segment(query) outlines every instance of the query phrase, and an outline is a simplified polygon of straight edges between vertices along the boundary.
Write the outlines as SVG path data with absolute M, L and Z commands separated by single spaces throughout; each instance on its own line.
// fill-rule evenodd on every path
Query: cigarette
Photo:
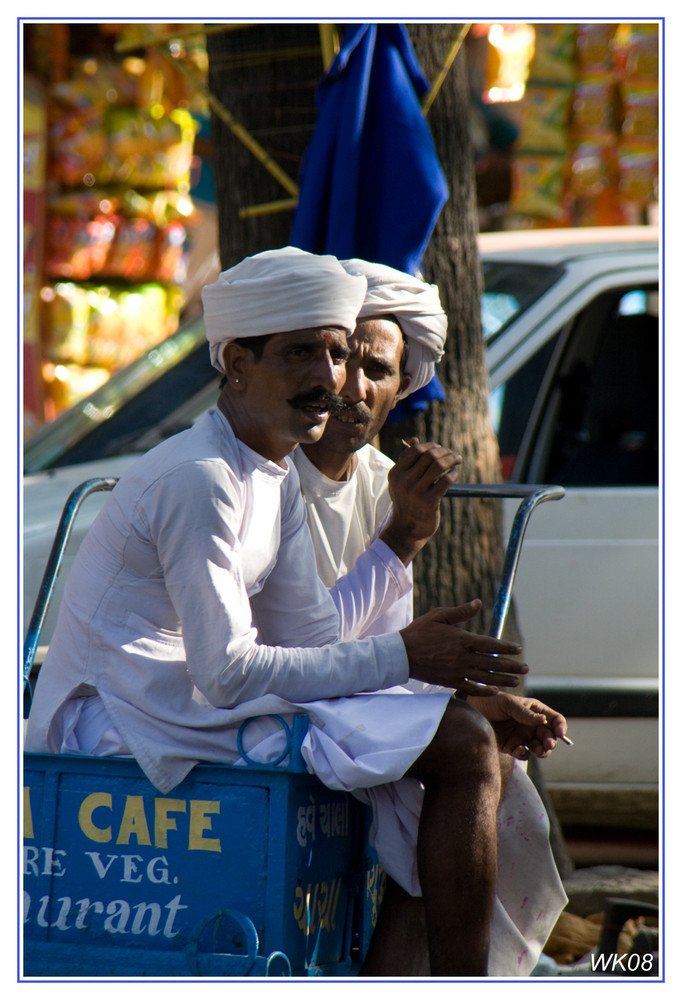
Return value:
M 433 481 L 433 485 L 437 484 L 439 481 L 453 471 L 457 467 L 459 463 L 454 464 L 436 477 L 437 478 Z
M 574 746 L 574 742 L 566 736 L 562 736 L 560 737 L 555 737 L 563 741 L 566 745 L 570 746 Z M 544 725 L 551 731 L 553 736 L 554 734 L 551 726 L 548 722 Z

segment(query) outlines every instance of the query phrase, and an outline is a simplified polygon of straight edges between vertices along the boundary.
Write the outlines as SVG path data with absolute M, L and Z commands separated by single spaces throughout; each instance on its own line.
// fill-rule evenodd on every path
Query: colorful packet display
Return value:
M 653 151 L 629 149 L 625 147 L 618 152 L 618 165 L 619 173 L 618 190 L 623 201 L 642 207 L 656 201 L 658 197 L 658 157 L 657 152 Z
M 124 287 L 84 284 L 73 282 L 58 282 L 42 294 L 50 335 L 47 347 L 47 359 L 54 364 L 104 368 L 110 373 L 125 365 L 164 339 L 177 329 L 182 298 L 180 290 L 153 283 Z
M 52 278 L 65 278 L 76 281 L 86 281 L 103 270 L 115 233 L 115 225 L 112 219 L 104 216 L 96 216 L 91 219 L 55 215 L 51 215 L 47 223 L 45 273 Z
M 189 109 L 204 108 L 180 67 L 144 40 L 149 40 L 149 25 L 111 26 L 111 34 L 130 42 L 139 37 L 139 51 L 128 57 L 86 57 L 72 63 L 70 78 L 51 85 L 46 103 L 48 135 L 49 181 L 40 302 L 45 358 L 43 373 L 51 417 L 109 375 L 176 330 L 184 298 L 181 287 L 186 275 L 187 234 L 197 215 L 189 197 L 195 137 L 198 125 Z M 192 60 L 193 41 L 185 41 L 186 55 Z M 205 59 L 205 48 L 197 44 L 196 57 Z
M 618 51 L 618 56 L 623 78 L 631 80 L 635 79 L 657 81 L 659 74 L 659 45 L 658 26 L 654 24 L 632 24 L 629 28 L 624 40 Z
M 568 148 L 568 135 L 567 130 L 572 99 L 572 89 L 567 86 L 535 83 L 528 85 L 521 112 L 521 133 L 518 144 L 520 150 L 565 152 Z
M 535 44 L 530 72 L 532 81 L 572 83 L 575 77 L 576 69 L 575 50 L 577 35 L 577 24 L 534 24 Z
M 646 145 L 651 149 L 656 149 L 658 145 L 659 123 L 659 108 L 657 88 L 651 84 L 636 86 L 625 82 L 622 87 L 622 98 L 623 118 L 621 132 L 625 142 L 635 142 Z
M 51 93 L 51 107 L 75 110 L 96 109 L 101 116 L 105 108 L 114 104 L 133 106 L 139 106 L 140 86 L 138 75 L 128 69 L 126 63 L 108 59 L 87 58 L 76 63 L 71 78 L 52 84 Z
M 589 76 L 577 81 L 572 98 L 571 126 L 573 133 L 583 137 L 584 133 L 614 131 L 618 128 L 616 100 L 616 82 L 613 74 L 603 74 L 596 76 Z
M 101 115 L 97 109 L 89 108 L 67 112 L 49 124 L 50 174 L 55 182 L 66 187 L 73 187 L 89 182 L 101 172 L 107 156 L 107 137 L 102 128 Z
M 531 218 L 549 219 L 556 222 L 564 217 L 564 197 L 566 160 L 562 155 L 539 154 L 524 154 L 517 157 L 512 164 L 512 201 L 515 211 Z
M 610 188 L 617 182 L 618 170 L 614 137 L 610 134 L 606 134 L 600 139 L 596 137 L 579 143 L 572 152 L 570 162 L 570 177 L 568 181 L 568 193 L 570 197 L 577 199 L 593 198 Z
M 618 24 L 605 22 L 607 23 L 596 23 L 578 24 L 576 34 L 576 52 L 579 76 L 612 69 L 614 65 L 614 46 Z
M 123 218 L 117 221 L 116 234 L 103 270 L 104 275 L 111 279 L 117 278 L 133 282 L 150 280 L 153 269 L 157 236 L 157 228 L 146 219 L 129 219 Z
M 107 111 L 104 118 L 104 127 L 100 108 L 68 111 L 51 123 L 50 129 L 51 165 L 53 178 L 63 186 L 126 184 L 141 188 L 176 188 L 183 185 L 188 189 L 195 129 L 192 117 L 183 111 L 174 112 L 159 119 L 133 108 L 118 108 Z
M 45 272 L 48 277 L 84 281 L 93 279 L 174 283 L 181 283 L 185 270 L 185 248 L 187 229 L 174 205 L 174 200 L 167 197 L 165 192 L 157 192 L 148 199 L 127 190 L 114 197 L 106 198 L 102 194 L 69 195 L 56 199 L 52 204 L 47 226 Z
M 112 183 L 123 182 L 130 186 L 138 188 L 176 188 L 182 185 L 188 190 L 195 128 L 193 120 L 189 114 L 180 110 L 158 117 L 142 113 L 134 109 L 116 108 L 109 113 L 106 124 L 108 140 L 107 147 L 106 166 L 109 176 L 97 179 Z
M 171 222 L 157 233 L 154 264 L 152 270 L 156 280 L 167 284 L 182 284 L 186 274 L 186 255 L 184 251 L 187 235 L 187 229 L 179 222 Z
M 522 128 L 516 144 L 511 209 L 517 215 L 552 226 L 561 218 L 568 225 L 618 224 L 635 217 L 657 200 L 659 114 L 658 93 L 658 26 L 653 24 L 594 23 L 568 26 L 536 25 L 536 45 L 529 69 L 529 79 L 518 117 Z M 557 159 L 563 151 L 565 158 L 563 171 Z

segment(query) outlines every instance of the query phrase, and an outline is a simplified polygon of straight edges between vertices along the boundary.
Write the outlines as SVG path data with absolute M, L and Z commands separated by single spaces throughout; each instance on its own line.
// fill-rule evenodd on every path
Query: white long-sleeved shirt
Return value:
M 120 480 L 80 548 L 66 587 L 57 627 L 39 679 L 27 729 L 26 749 L 58 753 L 63 738 L 63 708 L 71 698 L 99 694 L 109 717 L 152 782 L 164 793 L 176 785 L 197 761 L 220 759 L 220 731 L 250 716 L 291 709 L 291 705 L 390 687 L 408 679 L 405 647 L 397 632 L 339 644 L 339 619 L 334 602 L 319 579 L 296 472 L 263 459 L 237 439 L 222 414 L 212 409 L 191 428 L 151 450 Z M 382 592 L 390 604 L 390 584 Z

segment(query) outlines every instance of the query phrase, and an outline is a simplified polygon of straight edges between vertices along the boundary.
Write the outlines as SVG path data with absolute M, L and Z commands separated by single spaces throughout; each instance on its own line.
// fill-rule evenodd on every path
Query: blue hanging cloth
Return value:
M 386 423 L 399 423 L 412 418 L 418 413 L 426 410 L 431 402 L 437 400 L 443 402 L 448 398 L 438 377 L 435 373 L 430 381 L 424 386 L 405 398 L 399 400 L 387 416 Z
M 380 263 L 414 274 L 418 269 L 436 220 L 448 196 L 447 186 L 419 100 L 429 89 L 403 25 L 357 24 L 346 28 L 341 49 L 317 90 L 318 123 L 304 160 L 300 193 L 291 236 L 291 244 L 313 253 L 331 253 L 341 259 L 356 257 Z

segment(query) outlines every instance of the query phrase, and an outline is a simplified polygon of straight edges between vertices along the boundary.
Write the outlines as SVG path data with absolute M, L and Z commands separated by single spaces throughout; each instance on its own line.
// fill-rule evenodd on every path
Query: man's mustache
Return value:
M 356 422 L 369 423 L 372 414 L 364 407 L 360 403 L 356 404 L 342 402 L 341 406 L 334 412 L 336 416 L 342 415 L 353 416 Z
M 337 412 L 344 406 L 342 397 L 338 395 L 325 390 L 317 389 L 312 389 L 298 394 L 287 400 L 288 404 L 293 408 L 302 408 L 308 406 L 313 406 L 321 410 L 327 410 L 331 413 Z

